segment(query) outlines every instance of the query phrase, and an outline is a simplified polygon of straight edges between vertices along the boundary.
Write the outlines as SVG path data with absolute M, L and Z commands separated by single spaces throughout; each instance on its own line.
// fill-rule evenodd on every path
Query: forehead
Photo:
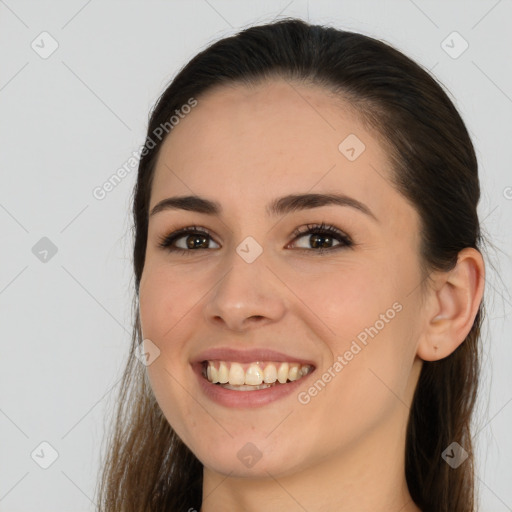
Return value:
M 302 85 L 282 80 L 276 80 L 255 85 L 223 86 L 197 98 L 198 105 L 176 125 L 162 146 L 155 170 L 151 204 L 171 194 L 195 194 L 212 197 L 222 202 L 249 200 L 256 203 L 277 196 L 294 193 L 337 191 L 358 196 L 361 201 L 371 201 L 378 210 L 386 192 L 397 194 L 388 182 L 390 166 L 386 153 L 375 135 L 366 129 L 350 104 L 334 98 L 332 94 L 319 86 Z

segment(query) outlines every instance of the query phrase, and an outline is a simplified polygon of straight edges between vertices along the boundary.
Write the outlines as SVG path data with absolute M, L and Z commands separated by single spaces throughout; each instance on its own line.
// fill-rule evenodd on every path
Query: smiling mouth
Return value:
M 202 376 L 211 383 L 227 389 L 238 391 L 255 391 L 289 383 L 296 381 L 311 373 L 314 369 L 313 365 L 288 362 L 261 362 L 243 363 L 224 361 L 203 361 L 202 366 Z

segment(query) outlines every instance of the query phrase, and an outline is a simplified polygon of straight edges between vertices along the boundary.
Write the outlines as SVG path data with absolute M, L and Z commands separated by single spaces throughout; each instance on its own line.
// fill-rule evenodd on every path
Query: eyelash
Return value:
M 297 249 L 302 252 L 313 252 L 321 255 L 342 249 L 352 247 L 354 244 L 349 236 L 333 226 L 322 223 L 320 224 L 307 224 L 306 228 L 298 228 L 293 231 L 294 241 L 302 236 L 315 234 L 328 235 L 329 238 L 333 238 L 341 243 L 337 245 L 329 248 L 309 249 L 301 248 Z M 211 238 L 211 235 L 207 229 L 196 226 L 189 226 L 163 236 L 159 240 L 158 246 L 171 252 L 175 253 L 192 255 L 190 254 L 201 249 L 184 249 L 171 245 L 177 240 L 187 235 L 204 235 Z

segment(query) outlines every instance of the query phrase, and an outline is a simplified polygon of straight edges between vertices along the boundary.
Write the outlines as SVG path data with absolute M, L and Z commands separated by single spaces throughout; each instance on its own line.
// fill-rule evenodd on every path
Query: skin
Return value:
M 159 347 L 160 355 L 147 369 L 153 391 L 169 423 L 204 465 L 203 512 L 268 510 L 313 511 L 418 511 L 406 486 L 403 459 L 407 418 L 423 360 L 446 358 L 463 340 L 471 328 L 483 290 L 483 264 L 477 251 L 465 248 L 453 272 L 431 274 L 426 282 L 420 272 L 420 220 L 414 208 L 390 183 L 390 164 L 376 134 L 368 131 L 350 108 L 319 87 L 291 84 L 278 79 L 253 86 L 222 87 L 198 98 L 198 105 L 175 128 L 163 144 L 156 167 L 149 210 L 165 197 L 194 194 L 220 203 L 224 212 L 219 216 L 181 210 L 165 210 L 150 217 L 145 265 L 140 286 L 140 314 L 143 336 Z M 395 302 L 403 307 L 308 404 L 301 404 L 295 393 L 271 404 L 250 409 L 233 409 L 214 403 L 203 394 L 189 363 L 207 347 L 271 348 L 315 361 L 315 373 L 299 391 L 305 391 L 348 349 L 361 331 L 373 325 Z M 343 193 L 367 205 L 376 219 L 352 207 L 331 205 L 270 217 L 265 209 L 270 200 L 293 193 Z M 309 235 L 292 236 L 293 229 L 323 222 L 336 227 L 352 239 L 355 245 L 318 255 Z M 207 249 L 194 249 L 183 255 L 158 247 L 160 238 L 189 224 L 208 229 L 212 235 Z M 355 134 L 367 147 L 355 161 L 349 161 L 337 147 L 350 134 Z M 253 263 L 246 263 L 235 249 L 249 235 L 264 249 Z M 261 459 L 249 469 L 236 455 L 248 441 L 261 453 Z

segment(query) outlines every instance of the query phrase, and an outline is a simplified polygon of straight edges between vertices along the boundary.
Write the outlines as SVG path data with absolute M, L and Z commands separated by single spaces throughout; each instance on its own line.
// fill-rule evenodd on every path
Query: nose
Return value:
M 236 253 L 230 260 L 230 267 L 208 296 L 205 304 L 204 311 L 208 322 L 231 330 L 241 332 L 259 326 L 278 321 L 285 313 L 285 304 L 283 292 L 283 285 L 267 267 L 263 255 L 251 263 L 245 261 Z

